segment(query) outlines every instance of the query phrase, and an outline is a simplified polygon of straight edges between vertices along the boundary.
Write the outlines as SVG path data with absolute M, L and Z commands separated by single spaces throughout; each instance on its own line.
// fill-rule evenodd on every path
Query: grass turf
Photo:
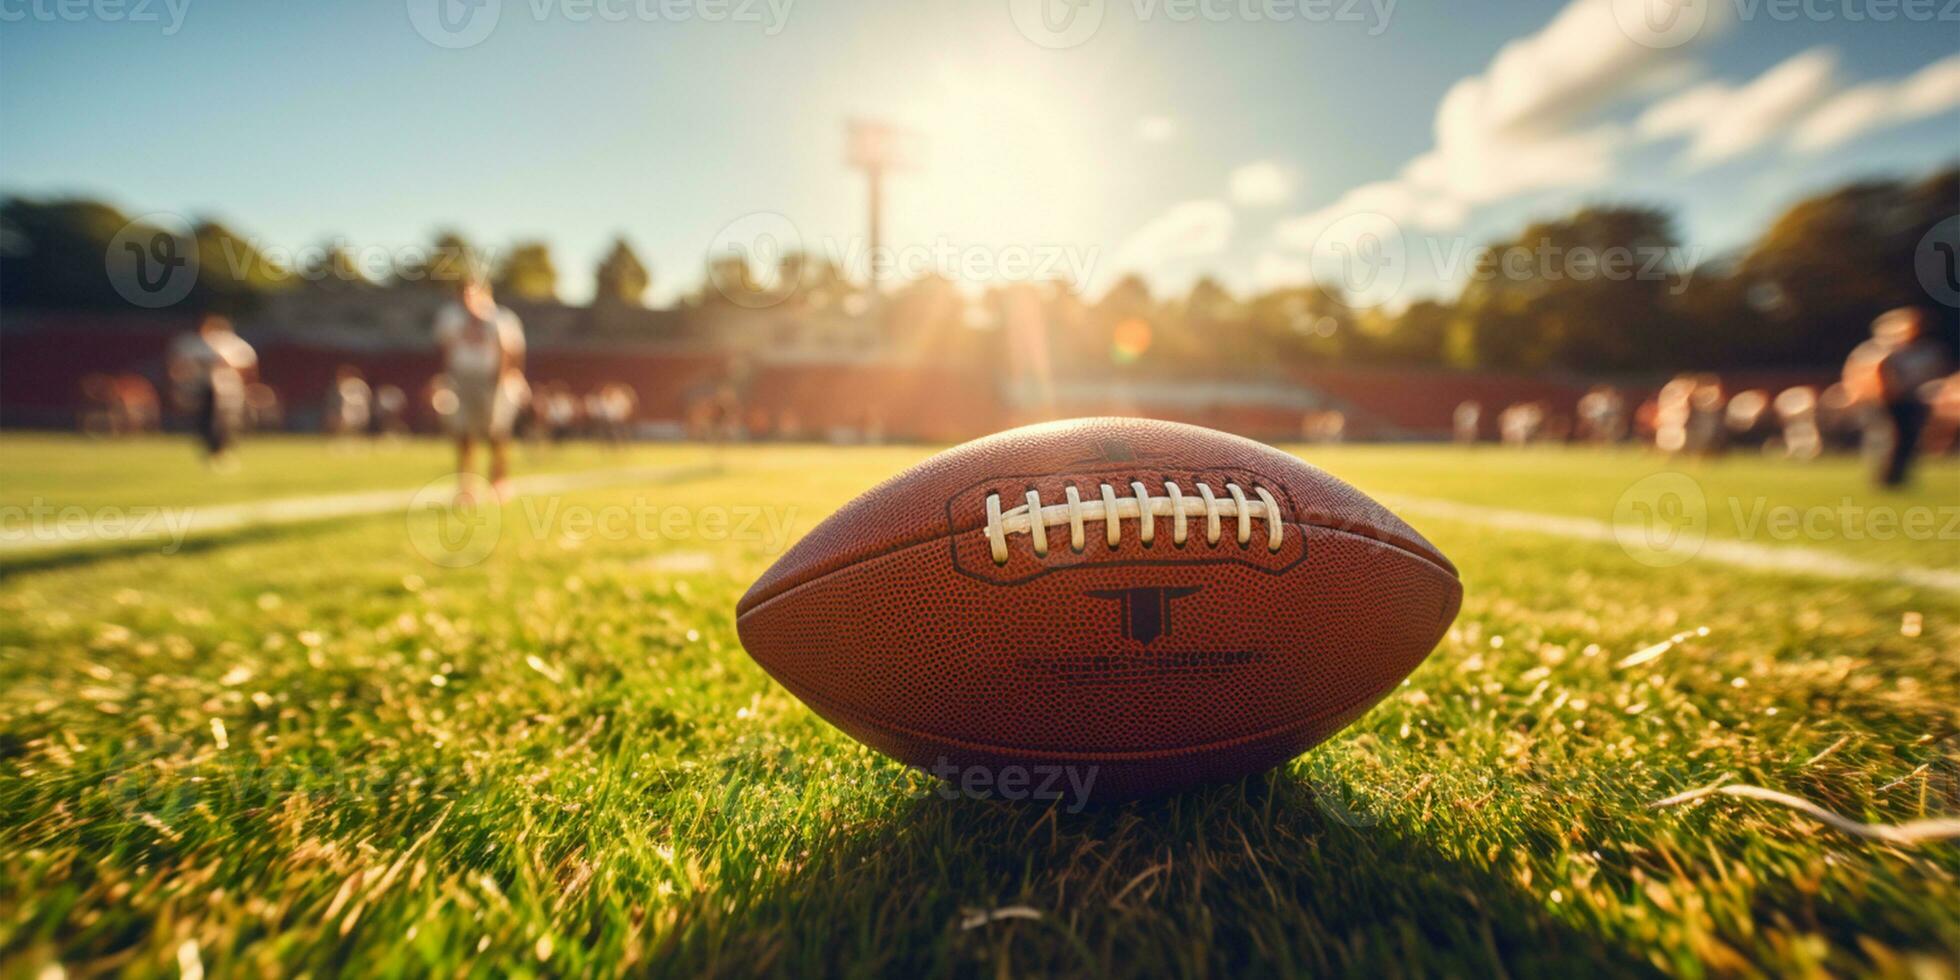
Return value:
M 1960 598 L 1894 583 L 1833 581 L 1739 571 L 1703 561 L 1650 569 L 1609 546 L 1428 519 L 1416 521 L 1462 567 L 1468 591 L 1458 626 L 1410 681 L 1341 736 L 1268 777 L 1159 800 L 1082 811 L 953 798 L 828 728 L 740 654 L 732 603 L 781 548 L 772 525 L 797 532 L 923 450 L 739 450 L 705 473 L 696 449 L 635 450 L 619 462 L 676 466 L 670 481 L 506 504 L 495 549 L 479 564 L 447 569 L 414 547 L 439 515 L 387 515 L 218 537 L 176 556 L 132 550 L 0 566 L 0 972 L 173 973 L 189 960 L 229 972 L 1023 973 L 1848 973 L 1953 976 L 1960 957 L 1960 848 L 1867 844 L 1767 804 L 1723 798 L 1660 811 L 1647 803 L 1730 774 L 1875 822 L 1960 812 Z M 1619 455 L 1528 456 L 1358 447 L 1305 453 L 1366 489 L 1610 518 L 1614 497 L 1654 461 Z M 10 453 L 3 498 L 85 488 L 89 505 L 244 499 L 188 474 L 162 493 L 141 466 L 76 443 L 42 442 L 32 471 Z M 1718 486 L 1802 507 L 1860 489 L 1842 462 L 1800 481 L 1779 463 L 1722 462 Z M 300 443 L 280 446 L 279 493 L 350 489 L 347 461 Z M 362 486 L 415 486 L 440 471 L 440 452 L 422 446 L 389 473 Z M 1927 565 L 1944 563 L 1953 541 L 1907 541 L 1871 552 Z M 1629 654 L 1682 633 L 1659 657 L 1620 667 Z M 625 528 L 634 514 L 653 514 L 650 535 Z

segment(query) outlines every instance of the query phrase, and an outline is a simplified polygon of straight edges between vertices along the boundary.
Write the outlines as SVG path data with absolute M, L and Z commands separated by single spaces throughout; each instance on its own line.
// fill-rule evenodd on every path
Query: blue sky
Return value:
M 129 210 L 216 217 L 268 244 L 294 248 L 335 236 L 380 249 L 419 242 L 449 225 L 490 246 L 541 237 L 555 248 L 568 298 L 589 295 L 589 268 L 620 233 L 654 266 L 657 300 L 696 288 L 706 252 L 776 214 L 810 247 L 846 258 L 862 249 L 865 186 L 845 162 L 844 121 L 855 116 L 902 120 L 920 135 L 918 168 L 890 178 L 887 239 L 933 261 L 981 262 L 980 274 L 1001 277 L 1015 248 L 1081 271 L 1095 289 L 1132 270 L 1170 291 L 1207 272 L 1242 290 L 1312 277 L 1358 228 L 1401 234 L 1403 295 L 1449 289 L 1454 251 L 1582 202 L 1638 200 L 1673 207 L 1693 255 L 1734 247 L 1790 200 L 1853 175 L 1918 173 L 1960 157 L 1960 14 L 1938 0 L 1583 0 L 1489 4 L 1362 0 L 630 0 L 289 0 L 0 0 L 0 191 L 101 196 Z M 1647 35 L 1628 10 L 1676 2 L 1701 26 Z

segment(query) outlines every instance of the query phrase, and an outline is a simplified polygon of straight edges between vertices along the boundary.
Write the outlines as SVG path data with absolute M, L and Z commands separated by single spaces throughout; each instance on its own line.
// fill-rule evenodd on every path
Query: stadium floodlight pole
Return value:
M 883 285 L 878 263 L 882 254 L 883 178 L 887 171 L 910 168 L 914 162 L 906 146 L 911 136 L 901 129 L 880 121 L 854 119 L 847 122 L 848 164 L 866 173 L 868 185 L 869 214 L 868 225 L 869 287 L 874 300 L 882 294 Z

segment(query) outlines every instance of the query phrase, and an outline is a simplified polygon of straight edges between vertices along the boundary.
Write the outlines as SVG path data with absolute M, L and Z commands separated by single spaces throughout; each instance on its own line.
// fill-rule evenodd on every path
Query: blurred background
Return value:
M 532 399 L 518 426 L 525 438 L 947 441 L 1047 417 L 1132 413 L 1197 422 L 1271 440 L 1649 441 L 1676 452 L 1740 447 L 1805 457 L 1855 445 L 1864 424 L 1842 366 L 1884 311 L 1915 307 L 1950 368 L 1960 290 L 1960 22 L 1940 5 L 1639 0 L 1508 3 L 1492 10 L 1433 2 L 1007 0 L 883 4 L 814 0 L 377 0 L 332 4 L 156 3 L 11 4 L 0 26 L 0 425 L 123 435 L 188 424 L 169 379 L 169 345 L 207 313 L 228 316 L 258 358 L 243 408 L 253 429 L 391 436 L 440 431 L 444 406 L 432 321 L 465 277 L 481 274 L 524 326 Z M 1937 408 L 1926 448 L 1950 448 L 1955 385 L 1917 394 Z

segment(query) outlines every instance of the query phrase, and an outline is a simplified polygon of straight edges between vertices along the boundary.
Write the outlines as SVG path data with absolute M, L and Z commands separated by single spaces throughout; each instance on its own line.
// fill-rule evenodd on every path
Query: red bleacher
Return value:
M 733 382 L 743 403 L 744 420 L 756 434 L 815 438 L 877 433 L 888 439 L 942 442 L 968 438 L 1039 418 L 1038 413 L 1010 401 L 1002 384 L 983 369 L 946 367 L 892 360 L 756 360 L 750 365 L 723 351 L 548 343 L 531 349 L 526 372 L 534 383 L 561 382 L 579 394 L 621 381 L 637 390 L 640 422 L 681 425 L 726 382 Z M 1552 414 L 1570 414 L 1587 381 L 1409 368 L 1341 366 L 1296 369 L 1289 376 L 1298 385 L 1271 396 L 1216 381 L 1173 394 L 1184 399 L 1159 397 L 1162 385 L 1133 389 L 1119 380 L 1093 386 L 1094 394 L 1068 402 L 1066 415 L 1129 414 L 1180 420 L 1276 441 L 1300 438 L 1305 405 L 1343 412 L 1349 439 L 1430 439 L 1448 437 L 1455 408 L 1464 401 L 1479 402 L 1490 420 L 1504 405 L 1541 400 Z M 172 338 L 192 325 L 183 317 L 148 315 L 54 315 L 12 316 L 0 331 L 0 422 L 10 426 L 64 427 L 73 424 L 85 374 L 136 372 L 162 385 L 165 353 Z M 392 384 L 416 395 L 440 366 L 434 345 L 350 348 L 347 344 L 247 333 L 260 352 L 260 376 L 280 394 L 290 418 L 305 426 L 341 365 L 356 365 L 374 385 Z M 1731 389 L 1819 381 L 1814 372 L 1766 374 L 1733 377 Z M 1625 387 L 1635 401 L 1652 389 L 1651 384 Z

